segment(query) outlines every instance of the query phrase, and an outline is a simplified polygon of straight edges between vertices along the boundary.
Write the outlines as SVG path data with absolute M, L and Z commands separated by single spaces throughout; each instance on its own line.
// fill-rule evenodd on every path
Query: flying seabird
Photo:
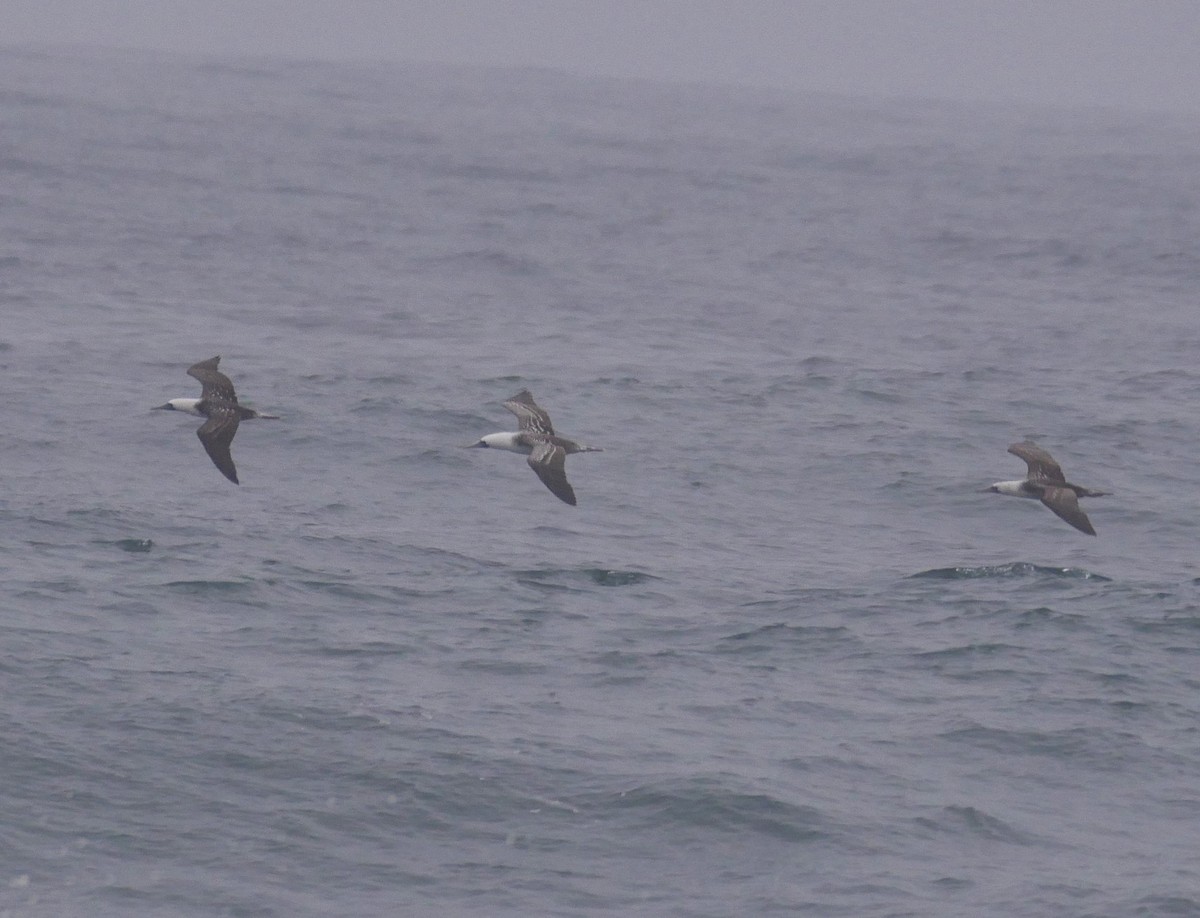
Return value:
M 180 411 L 207 419 L 197 431 L 197 435 L 215 466 L 233 483 L 239 484 L 236 470 L 230 451 L 231 442 L 242 420 L 259 419 L 278 419 L 279 416 L 262 413 L 239 405 L 232 382 L 218 368 L 219 356 L 195 364 L 187 370 L 187 374 L 200 381 L 202 388 L 201 398 L 174 398 L 155 409 Z
M 1028 468 L 1027 477 L 1022 480 L 996 482 L 984 491 L 1039 500 L 1059 517 L 1080 531 L 1095 536 L 1096 532 L 1078 502 L 1078 497 L 1094 497 L 1105 496 L 1107 492 L 1092 490 L 1067 482 L 1059 465 L 1047 452 L 1032 442 L 1026 441 L 1011 445 L 1007 451 L 1025 460 Z
M 466 448 L 497 448 L 528 455 L 527 462 L 540 479 L 556 497 L 573 506 L 577 503 L 575 494 L 565 475 L 565 459 L 567 455 L 583 452 L 603 451 L 599 448 L 586 446 L 556 435 L 548 414 L 534 402 L 532 395 L 526 388 L 502 404 L 519 419 L 519 432 L 502 432 L 490 434 Z

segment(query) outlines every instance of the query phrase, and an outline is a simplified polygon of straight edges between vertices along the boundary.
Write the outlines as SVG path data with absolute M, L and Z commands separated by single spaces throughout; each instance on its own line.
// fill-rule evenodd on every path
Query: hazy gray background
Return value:
M 683 0 L 537 0 L 334 2 L 319 0 L 123 0 L 8 0 L 1 41 L 8 44 L 51 43 L 297 57 L 386 59 L 551 67 L 584 73 L 685 81 L 732 82 L 841 93 L 1194 110 L 1200 109 L 1200 4 L 1192 0 L 1053 0 L 966 2 L 955 0 L 802 0 L 798 2 Z

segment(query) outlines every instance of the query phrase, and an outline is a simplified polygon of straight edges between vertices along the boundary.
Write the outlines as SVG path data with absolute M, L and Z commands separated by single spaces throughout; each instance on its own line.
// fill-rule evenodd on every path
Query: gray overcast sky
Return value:
M 47 43 L 332 59 L 380 59 L 544 66 L 575 72 L 695 82 L 741 83 L 854 94 L 1001 100 L 1200 111 L 1200 0 L 710 0 L 264 0 L 5 0 L 0 42 L 7 44 Z

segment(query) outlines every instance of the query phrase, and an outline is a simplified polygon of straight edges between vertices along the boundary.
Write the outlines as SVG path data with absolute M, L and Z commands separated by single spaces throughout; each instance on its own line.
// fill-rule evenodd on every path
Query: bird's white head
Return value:
M 520 435 L 516 432 L 499 432 L 484 436 L 477 442 L 471 444 L 466 448 L 492 448 L 524 453 L 530 452 L 529 448 L 519 444 L 518 440 Z
M 197 406 L 201 400 L 196 398 L 175 398 L 160 406 L 155 406 L 155 410 L 172 410 L 179 411 L 198 416 L 202 416 Z
M 1036 495 L 1027 493 L 1023 488 L 1024 480 L 999 481 L 984 489 L 984 492 L 998 493 L 1011 496 L 1026 497 L 1035 497 Z

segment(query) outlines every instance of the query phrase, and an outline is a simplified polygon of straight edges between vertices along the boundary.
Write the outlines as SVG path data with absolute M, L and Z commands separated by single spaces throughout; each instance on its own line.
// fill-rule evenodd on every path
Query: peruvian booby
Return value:
M 197 435 L 211 460 L 221 473 L 235 484 L 240 484 L 230 450 L 231 443 L 241 421 L 253 419 L 280 419 L 277 415 L 267 414 L 239 405 L 232 382 L 218 368 L 219 356 L 194 364 L 186 373 L 201 382 L 202 390 L 201 398 L 174 398 L 155 409 L 180 411 L 207 419 L 198 429 Z
M 1094 537 L 1096 533 L 1086 513 L 1080 508 L 1078 498 L 1106 496 L 1106 492 L 1093 490 L 1067 482 L 1059 465 L 1047 452 L 1032 442 L 1024 441 L 1010 446 L 1007 451 L 1024 460 L 1027 465 L 1027 477 L 1022 480 L 997 482 L 983 490 L 1007 495 L 1040 500 L 1046 507 L 1075 528 Z
M 561 500 L 573 506 L 577 504 L 576 496 L 565 475 L 565 459 L 567 455 L 583 452 L 603 451 L 599 448 L 589 447 L 556 435 L 547 412 L 537 405 L 528 389 L 524 389 L 503 403 L 504 407 L 518 417 L 519 432 L 500 432 L 487 435 L 465 448 L 495 448 L 525 454 L 529 465 L 550 491 Z

